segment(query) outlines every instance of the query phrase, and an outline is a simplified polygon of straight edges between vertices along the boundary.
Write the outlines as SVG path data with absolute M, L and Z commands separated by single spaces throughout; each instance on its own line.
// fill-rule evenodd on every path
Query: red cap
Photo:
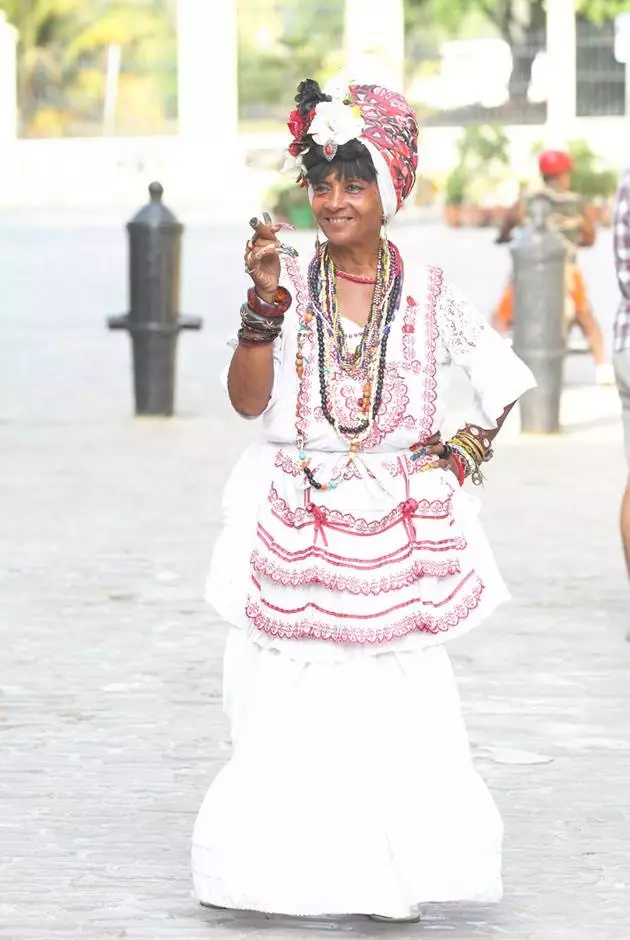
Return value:
M 542 175 L 547 176 L 556 176 L 573 170 L 573 162 L 572 157 L 568 153 L 560 151 L 549 150 L 542 153 L 539 158 L 539 168 Z

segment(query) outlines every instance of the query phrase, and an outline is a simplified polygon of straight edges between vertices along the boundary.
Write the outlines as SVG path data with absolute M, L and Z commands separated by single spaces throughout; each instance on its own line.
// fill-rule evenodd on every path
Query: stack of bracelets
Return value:
M 238 342 L 245 346 L 259 346 L 270 345 L 280 336 L 285 314 L 292 302 L 291 294 L 283 287 L 277 287 L 272 304 L 268 303 L 260 298 L 253 287 L 248 290 L 247 303 L 243 304 L 240 312 L 242 325 L 238 332 Z
M 442 459 L 452 459 L 458 469 L 458 479 L 461 486 L 465 478 L 470 477 L 473 484 L 480 485 L 483 481 L 483 475 L 481 471 L 481 465 L 494 457 L 490 440 L 482 429 L 472 425 L 466 425 L 463 429 L 457 432 L 446 444 Z

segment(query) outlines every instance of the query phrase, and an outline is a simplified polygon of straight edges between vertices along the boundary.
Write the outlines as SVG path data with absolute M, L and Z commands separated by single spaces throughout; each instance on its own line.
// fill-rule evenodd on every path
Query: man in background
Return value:
M 549 150 L 540 154 L 539 165 L 543 185 L 528 197 L 522 199 L 508 212 L 497 239 L 497 244 L 508 243 L 513 229 L 524 224 L 529 216 L 529 205 L 533 197 L 543 196 L 550 202 L 549 226 L 563 236 L 567 247 L 567 321 L 578 325 L 589 344 L 596 366 L 596 380 L 598 384 L 614 384 L 613 370 L 607 361 L 602 331 L 594 316 L 583 276 L 577 264 L 578 248 L 590 247 L 595 243 L 596 233 L 593 212 L 582 197 L 571 190 L 573 163 L 571 154 L 560 151 Z M 511 282 L 504 292 L 492 320 L 492 325 L 501 333 L 509 333 L 513 322 L 513 286 Z
M 616 379 L 622 403 L 623 426 L 626 456 L 630 473 L 630 168 L 628 168 L 622 178 L 617 192 L 614 221 L 614 249 L 616 273 L 621 294 L 621 301 L 617 312 L 614 329 L 614 364 Z M 630 579 L 630 476 L 629 476 L 622 503 L 621 514 L 621 533 L 628 575 Z M 626 638 L 630 641 L 630 631 Z

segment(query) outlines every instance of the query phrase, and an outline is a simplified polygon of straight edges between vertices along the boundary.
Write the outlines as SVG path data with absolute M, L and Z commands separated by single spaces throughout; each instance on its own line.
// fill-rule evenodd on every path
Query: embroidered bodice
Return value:
M 412 276 L 406 274 L 402 304 L 391 329 L 381 407 L 373 428 L 361 447 L 364 454 L 388 453 L 407 451 L 411 444 L 429 438 L 440 426 L 443 420 L 452 364 L 460 366 L 469 374 L 476 399 L 475 421 L 484 427 L 493 427 L 503 408 L 522 393 L 524 376 L 530 374 L 503 341 L 457 289 L 447 284 L 440 268 L 422 268 Z M 305 370 L 299 398 L 295 365 L 297 314 L 308 302 L 304 278 L 296 263 L 291 262 L 286 266 L 295 305 L 286 317 L 283 339 L 277 341 L 275 352 L 276 374 L 271 402 L 264 416 L 264 437 L 271 443 L 292 446 L 296 437 L 296 406 L 300 425 L 304 429 L 308 451 L 347 453 L 347 441 L 337 434 L 323 416 L 320 397 L 315 329 L 312 320 L 305 346 Z M 347 425 L 356 424 L 358 405 L 366 375 L 350 376 L 333 365 L 333 374 L 327 376 L 329 392 L 335 398 L 335 411 Z

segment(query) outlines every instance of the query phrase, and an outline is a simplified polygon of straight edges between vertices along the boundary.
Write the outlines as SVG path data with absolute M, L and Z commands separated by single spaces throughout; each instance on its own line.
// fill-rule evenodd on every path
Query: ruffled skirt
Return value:
M 450 470 L 423 472 L 403 455 L 362 454 L 355 475 L 334 491 L 305 492 L 302 473 L 290 448 L 254 445 L 241 457 L 225 490 L 223 507 L 225 524 L 214 549 L 207 598 L 226 622 L 245 629 L 254 624 L 262 642 L 301 658 L 304 644 L 309 648 L 309 658 L 344 658 L 347 647 L 365 645 L 377 652 L 384 647 L 413 650 L 439 644 L 468 632 L 486 619 L 509 596 L 478 518 L 478 500 L 458 487 Z M 339 454 L 320 455 L 316 459 L 324 464 L 323 478 L 328 478 Z
M 451 666 L 443 647 L 374 654 L 356 647 L 341 660 L 314 662 L 259 645 L 254 631 L 233 628 L 230 633 L 225 656 L 224 697 L 232 728 L 233 756 L 210 787 L 194 826 L 192 857 L 195 888 L 200 901 L 223 907 L 293 915 L 368 914 L 404 917 L 424 902 L 468 901 L 489 902 L 500 900 L 502 822 L 489 792 L 473 767 Z

